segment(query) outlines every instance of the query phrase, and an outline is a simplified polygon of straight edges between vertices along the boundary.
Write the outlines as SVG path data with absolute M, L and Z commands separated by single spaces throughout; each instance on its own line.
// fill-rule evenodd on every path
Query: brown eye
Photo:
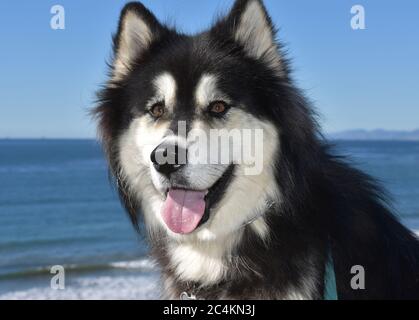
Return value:
M 214 102 L 210 105 L 209 110 L 210 113 L 215 116 L 221 116 L 225 114 L 228 110 L 229 108 L 227 104 L 225 102 L 221 101 L 217 101 L 215 102 Z
M 149 111 L 151 115 L 152 116 L 157 119 L 162 117 L 165 113 L 166 111 L 165 107 L 163 103 L 157 103 L 151 107 L 150 111 Z

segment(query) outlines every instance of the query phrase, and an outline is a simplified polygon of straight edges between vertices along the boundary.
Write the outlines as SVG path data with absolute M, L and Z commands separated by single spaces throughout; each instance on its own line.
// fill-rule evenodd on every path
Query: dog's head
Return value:
M 273 199 L 279 200 L 279 191 L 275 181 L 277 161 L 280 151 L 280 128 L 275 124 L 280 114 L 281 97 L 286 104 L 288 76 L 287 67 L 276 42 L 274 28 L 263 4 L 258 0 L 237 0 L 228 16 L 218 21 L 210 30 L 194 36 L 187 36 L 161 24 L 153 14 L 139 3 L 128 4 L 123 10 L 115 40 L 114 57 L 109 84 L 101 93 L 101 104 L 96 110 L 100 123 L 100 131 L 122 198 L 134 221 L 139 211 L 144 215 L 147 228 L 152 232 L 161 232 L 179 241 L 199 240 L 208 241 L 234 233 L 248 223 L 262 237 L 266 236 L 266 225 L 263 215 Z

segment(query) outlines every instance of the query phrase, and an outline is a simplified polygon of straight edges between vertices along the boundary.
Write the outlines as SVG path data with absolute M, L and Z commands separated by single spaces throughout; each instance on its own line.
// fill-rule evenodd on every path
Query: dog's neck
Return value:
M 322 249 L 309 243 L 315 243 L 294 231 L 289 232 L 286 225 L 282 228 L 274 221 L 275 237 L 269 236 L 273 229 L 261 231 L 257 220 L 232 235 L 207 242 L 171 242 L 168 238 L 153 245 L 154 256 L 158 261 L 162 270 L 164 298 L 173 299 L 180 299 L 183 292 L 201 299 L 239 299 L 243 298 L 266 299 L 315 299 L 321 297 L 322 292 L 317 291 L 315 284 L 322 281 L 322 274 L 318 272 L 324 265 L 322 254 L 318 254 Z M 294 255 L 287 247 L 295 245 L 298 249 L 298 255 Z M 273 280 L 268 287 L 256 286 Z M 289 270 L 294 270 L 290 277 Z
M 223 236 L 211 237 L 206 240 L 197 237 L 193 237 L 187 240 L 176 240 L 164 235 L 163 231 L 157 234 L 151 234 L 154 252 L 158 259 L 164 256 L 164 261 L 161 261 L 163 266 L 168 265 L 168 271 L 181 281 L 198 283 L 202 286 L 212 286 L 226 280 L 233 269 L 241 265 L 247 266 L 243 257 L 238 254 L 237 250 L 242 241 L 244 235 L 249 233 L 255 238 L 265 244 L 269 243 L 269 231 L 264 215 L 275 207 L 270 202 L 265 212 L 256 214 L 234 231 Z
M 195 242 L 171 243 L 167 245 L 167 251 L 171 266 L 176 277 L 180 280 L 186 282 L 192 282 L 199 283 L 203 286 L 209 286 L 214 285 L 225 280 L 228 271 L 234 263 L 235 260 L 239 259 L 235 251 L 240 242 L 243 235 L 243 230 L 239 230 L 236 234 L 227 236 L 206 242 Z

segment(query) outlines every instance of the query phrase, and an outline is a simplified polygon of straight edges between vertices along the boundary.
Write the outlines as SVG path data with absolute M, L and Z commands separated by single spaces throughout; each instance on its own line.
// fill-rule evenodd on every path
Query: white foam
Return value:
M 158 299 L 160 295 L 158 274 L 155 273 L 151 274 L 136 276 L 110 276 L 82 278 L 75 281 L 67 286 L 65 290 L 58 291 L 47 288 L 35 288 L 23 291 L 19 291 L 0 295 L 0 300 L 154 300 Z
M 118 262 L 112 263 L 109 265 L 113 268 L 120 269 L 139 269 L 145 271 L 154 271 L 158 268 L 157 267 L 155 262 L 149 259 L 144 259 L 140 260 L 123 262 Z

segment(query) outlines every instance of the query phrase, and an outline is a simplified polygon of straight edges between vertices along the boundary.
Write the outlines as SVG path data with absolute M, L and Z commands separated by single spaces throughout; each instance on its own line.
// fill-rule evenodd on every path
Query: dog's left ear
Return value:
M 255 59 L 262 60 L 269 66 L 278 70 L 282 70 L 281 63 L 281 57 L 276 39 L 276 31 L 271 19 L 262 1 L 263 0 L 236 0 L 236 1 L 231 11 L 224 21 L 222 21 L 220 27 L 227 26 L 235 41 L 243 47 L 247 55 Z

